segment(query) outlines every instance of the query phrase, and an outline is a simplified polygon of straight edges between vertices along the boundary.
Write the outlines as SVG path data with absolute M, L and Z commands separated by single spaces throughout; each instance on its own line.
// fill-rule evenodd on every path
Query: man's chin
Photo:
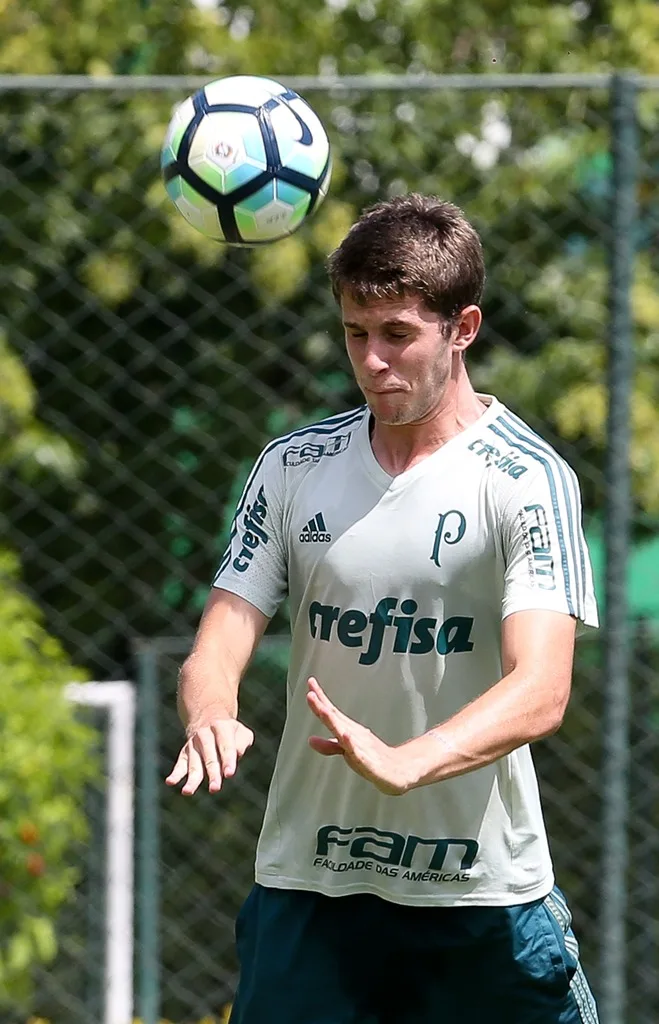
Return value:
M 405 425 L 414 422 L 414 413 L 402 400 L 404 396 L 400 393 L 393 393 L 389 395 L 377 395 L 370 394 L 366 396 L 368 406 L 376 421 L 384 425 L 391 426 Z

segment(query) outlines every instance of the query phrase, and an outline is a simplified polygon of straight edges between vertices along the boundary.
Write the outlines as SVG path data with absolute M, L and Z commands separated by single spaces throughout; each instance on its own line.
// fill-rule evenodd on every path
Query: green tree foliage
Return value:
M 78 722 L 63 694 L 64 684 L 83 675 L 71 666 L 59 642 L 45 631 L 38 608 L 21 589 L 17 557 L 0 547 L 0 816 L 0 1005 L 23 1001 L 29 996 L 35 965 L 51 962 L 57 950 L 56 920 L 59 909 L 73 891 L 77 876 L 72 855 L 75 843 L 84 838 L 85 822 L 81 808 L 83 789 L 93 775 L 93 733 Z M 47 477 L 71 478 L 79 468 L 79 458 L 72 446 L 34 417 L 36 397 L 30 377 L 14 352 L 0 335 L 0 475 L 11 469 L 28 489 Z
M 85 821 L 81 810 L 83 789 L 94 774 L 93 732 L 76 720 L 63 694 L 63 685 L 82 674 L 73 671 L 59 643 L 44 630 L 38 608 L 19 590 L 16 560 L 6 552 L 0 554 L 0 768 L 0 1004 L 28 998 L 34 965 L 51 961 L 57 951 L 56 920 L 59 908 L 72 893 L 78 876 L 71 857 L 73 845 L 85 837 Z
M 587 456 L 580 468 L 590 509 L 600 506 L 605 423 L 606 246 L 610 191 L 607 96 L 602 92 L 328 92 L 309 95 L 332 134 L 337 165 L 330 197 L 310 224 L 295 237 L 254 252 L 228 251 L 191 230 L 164 196 L 157 168 L 158 151 L 177 93 L 7 93 L 1 101 L 2 184 L 12 201 L 1 257 L 0 294 L 10 340 L 25 356 L 44 402 L 43 419 L 74 440 L 87 468 L 77 482 L 39 484 L 40 502 L 24 494 L 20 518 L 11 518 L 14 539 L 44 538 L 25 554 L 26 580 L 67 625 L 67 642 L 83 648 L 90 663 L 107 672 L 121 659 L 115 635 L 190 629 L 221 546 L 220 524 L 235 470 L 265 442 L 272 406 L 284 407 L 289 423 L 307 418 L 321 405 L 333 411 L 359 399 L 349 384 L 322 263 L 359 208 L 381 196 L 416 187 L 460 201 L 483 232 L 489 265 L 485 331 L 471 359 L 476 380 L 562 439 L 566 451 Z M 1 2 L 0 71 L 81 73 L 340 74 L 371 72 L 491 72 L 530 71 L 592 71 L 627 65 L 652 74 L 658 50 L 643 43 L 657 34 L 655 5 L 615 0 L 607 4 L 468 2 L 460 5 L 384 0 L 302 4 L 298 1 L 208 4 L 82 0 Z M 652 93 L 640 99 L 644 154 L 642 257 L 635 290 L 638 366 L 635 401 L 633 464 L 638 505 L 651 516 L 659 510 L 658 350 L 652 149 L 659 108 Z M 48 581 L 62 562 L 76 565 L 74 579 L 53 593 Z
M 36 482 L 45 475 L 54 474 L 62 480 L 69 480 L 75 477 L 81 467 L 79 458 L 73 446 L 65 439 L 49 429 L 35 417 L 36 395 L 35 388 L 24 366 L 15 352 L 10 349 L 4 334 L 0 333 L 0 467 L 14 470 L 21 479 L 27 482 Z

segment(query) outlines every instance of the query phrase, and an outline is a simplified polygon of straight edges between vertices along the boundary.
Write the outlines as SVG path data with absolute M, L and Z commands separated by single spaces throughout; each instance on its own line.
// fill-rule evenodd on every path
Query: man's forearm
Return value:
M 179 673 L 177 695 L 177 707 L 180 718 L 186 728 L 210 716 L 236 719 L 238 711 L 238 697 L 239 677 L 236 673 L 237 667 L 226 663 L 226 651 L 222 659 L 209 659 L 208 652 L 193 651 L 182 665 Z
M 213 589 L 206 604 L 192 650 L 180 670 L 177 700 L 179 714 L 188 732 L 196 727 L 205 725 L 214 718 L 237 718 L 239 682 L 268 623 L 268 618 L 253 605 L 236 595 L 221 589 Z
M 431 784 L 487 766 L 515 749 L 552 733 L 560 726 L 567 703 L 570 688 L 513 672 L 448 720 L 398 748 L 408 761 L 410 773 L 410 788 Z

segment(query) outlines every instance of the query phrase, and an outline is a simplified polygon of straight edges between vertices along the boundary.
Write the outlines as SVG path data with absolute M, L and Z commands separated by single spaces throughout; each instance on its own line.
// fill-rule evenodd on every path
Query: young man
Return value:
M 257 852 L 256 884 L 236 921 L 241 977 L 231 1021 L 247 1024 L 597 1024 L 596 1007 L 581 969 L 566 902 L 554 882 L 529 743 L 557 730 L 569 698 L 576 625 L 598 624 L 583 530 L 576 476 L 551 447 L 493 397 L 474 392 L 464 359 L 480 328 L 484 270 L 480 239 L 459 209 L 436 198 L 410 195 L 374 206 L 356 223 L 329 261 L 330 278 L 342 311 L 348 355 L 367 405 L 272 441 L 257 460 L 237 510 L 230 545 L 220 565 L 192 652 L 181 670 L 179 701 L 188 739 L 167 782 L 192 795 L 207 775 L 211 792 L 233 775 L 254 736 L 238 719 L 238 684 L 265 627 L 286 594 L 290 600 L 292 629 L 287 716 Z

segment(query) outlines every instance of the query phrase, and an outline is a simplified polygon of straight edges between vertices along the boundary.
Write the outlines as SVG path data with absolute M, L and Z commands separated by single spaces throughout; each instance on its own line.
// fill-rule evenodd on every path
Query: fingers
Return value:
M 223 724 L 213 726 L 214 741 L 218 749 L 222 768 L 222 773 L 224 777 L 232 777 L 236 769 L 238 756 L 236 744 L 236 728 L 228 728 Z
M 196 792 L 203 780 L 204 776 L 204 772 L 202 759 L 193 739 L 187 742 L 188 764 L 187 778 L 180 792 L 184 795 L 191 795 Z
M 315 692 L 311 691 L 307 694 L 307 701 L 308 705 L 317 718 L 321 721 L 333 732 L 335 732 L 334 722 L 331 714 Z
M 333 708 L 337 710 L 327 696 L 315 677 L 311 677 L 307 680 L 309 693 L 315 694 L 321 704 L 327 708 Z
M 209 792 L 214 793 L 221 789 L 223 779 L 234 776 L 238 761 L 253 743 L 254 733 L 237 721 L 219 721 L 199 729 L 188 740 L 182 749 L 172 770 L 165 780 L 172 787 L 185 780 L 180 793 L 187 795 L 194 794 L 207 776 Z
M 237 763 L 254 741 L 254 733 L 240 723 L 232 723 L 233 728 L 224 728 L 220 726 L 213 726 L 216 742 L 220 757 L 223 777 L 227 778 L 234 775 L 237 767 Z
M 340 711 L 332 702 L 314 677 L 308 678 L 308 692 L 307 697 L 314 699 L 314 706 L 319 708 L 326 714 L 331 715 L 336 722 L 341 722 L 344 724 L 353 723 L 351 719 Z
M 236 751 L 238 759 L 240 759 L 252 745 L 254 741 L 254 733 L 249 729 L 241 725 L 240 725 L 236 735 Z
M 328 740 L 317 737 L 311 737 L 309 742 L 312 749 L 327 756 L 338 754 L 354 754 L 356 737 L 369 732 L 364 727 L 354 721 L 333 705 L 314 677 L 310 677 L 308 683 L 307 704 L 316 716 L 334 735 L 333 739 Z
M 310 677 L 307 682 L 308 687 L 307 700 L 316 713 L 322 712 L 326 713 L 337 710 L 322 689 L 317 681 L 314 677 Z
M 194 740 L 196 749 L 201 748 L 201 756 L 208 779 L 208 788 L 210 792 L 218 792 L 222 784 L 222 771 L 218 755 L 218 748 L 215 735 L 213 729 L 202 729 L 197 735 Z
M 165 780 L 166 784 L 173 786 L 178 784 L 187 774 L 188 765 L 187 744 L 182 749 L 176 762 L 172 770 Z
M 313 712 L 337 738 L 341 739 L 345 736 L 346 732 L 354 723 L 334 706 L 313 677 L 308 680 L 309 689 L 307 695 L 307 701 L 310 708 Z
M 334 738 L 329 739 L 312 735 L 309 739 L 309 746 L 315 751 L 326 756 L 342 755 L 344 750 L 338 739 Z

